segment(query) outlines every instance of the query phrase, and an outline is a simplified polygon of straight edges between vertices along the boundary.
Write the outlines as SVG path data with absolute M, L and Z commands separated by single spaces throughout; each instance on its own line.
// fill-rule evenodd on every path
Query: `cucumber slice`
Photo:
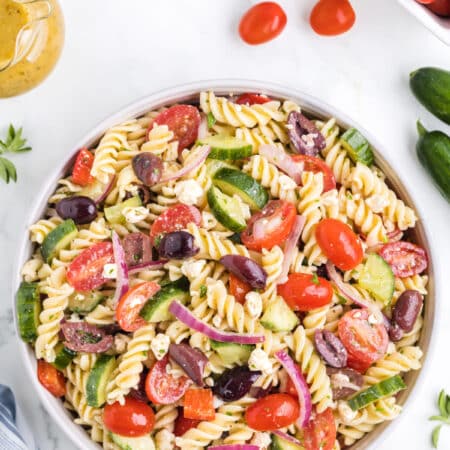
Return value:
M 374 161 L 374 157 L 373 152 L 369 143 L 365 137 L 357 130 L 355 128 L 351 128 L 346 131 L 340 138 L 341 143 L 346 150 L 350 158 L 355 164 L 359 162 L 368 166 L 372 165 Z
M 153 297 L 149 299 L 140 312 L 140 316 L 144 318 L 148 322 L 159 322 L 173 319 L 173 315 L 169 311 L 169 307 L 172 301 L 176 300 L 183 304 L 185 304 L 190 297 L 189 294 L 189 283 L 187 278 L 183 277 L 173 282 L 168 283 L 161 288 Z
M 358 282 L 360 286 L 368 291 L 377 299 L 387 306 L 391 303 L 394 291 L 395 281 L 395 277 L 389 264 L 380 256 L 378 254 L 370 253 L 367 257 L 366 261 L 362 269 Z
M 231 169 L 237 170 L 239 169 L 235 166 L 227 162 L 216 159 L 208 159 L 205 164 L 206 164 L 207 173 L 212 177 L 218 170 L 225 167 Z
M 199 145 L 208 145 L 212 148 L 207 158 L 222 160 L 237 160 L 252 156 L 252 145 L 242 140 L 232 136 L 222 135 L 213 135 L 199 140 Z
M 38 336 L 37 330 L 39 323 L 39 315 L 41 311 L 41 304 L 38 284 L 34 283 L 22 282 L 17 293 L 17 311 L 19 332 L 22 339 L 26 342 L 33 342 Z
M 75 222 L 71 219 L 67 219 L 50 232 L 45 238 L 42 244 L 41 248 L 41 252 L 44 259 L 49 264 L 55 255 L 62 249 L 66 248 L 76 236 L 78 232 Z
M 241 344 L 221 342 L 210 339 L 211 348 L 218 353 L 225 365 L 242 365 L 247 363 L 250 357 L 251 353 L 255 347 L 254 345 L 246 344 Z
M 101 354 L 98 358 L 90 372 L 86 384 L 86 393 L 87 405 L 98 408 L 102 406 L 106 401 L 106 390 L 107 384 L 116 365 L 115 357 L 111 355 Z
M 253 178 L 249 175 L 234 169 L 230 169 L 224 167 L 216 172 L 213 177 L 213 184 L 221 189 L 225 193 L 231 196 L 236 195 L 240 196 L 244 202 L 248 204 L 252 210 L 259 210 L 263 208 L 268 201 L 269 197 L 267 191 Z
M 278 296 L 267 307 L 260 321 L 264 328 L 274 331 L 290 331 L 299 324 L 299 320 L 295 313 L 291 310 L 282 297 Z
M 66 368 L 76 355 L 76 352 L 65 347 L 62 343 L 58 343 L 55 348 L 56 357 L 53 364 L 58 370 L 62 370 Z
M 304 448 L 303 447 L 296 444 L 288 441 L 284 439 L 277 435 L 273 434 L 271 437 L 272 441 L 270 448 L 270 450 L 304 450 Z
M 114 443 L 122 450 L 155 450 L 154 441 L 150 435 L 146 435 L 138 437 L 131 437 L 121 436 L 117 434 L 111 432 L 110 435 Z
M 82 293 L 76 293 L 70 296 L 68 302 L 68 307 L 72 312 L 79 313 L 88 313 L 94 310 L 97 306 L 97 305 L 106 297 L 96 290 L 92 292 Z
M 352 410 L 356 411 L 374 402 L 379 399 L 396 394 L 398 392 L 406 388 L 406 386 L 403 380 L 399 375 L 395 375 L 380 382 L 360 392 L 350 399 L 349 399 L 348 403 Z
M 207 193 L 207 200 L 213 214 L 218 221 L 227 228 L 234 232 L 242 232 L 246 227 L 246 222 L 243 216 L 241 208 L 238 200 L 223 193 L 216 187 L 212 186 Z
M 123 210 L 127 207 L 137 207 L 142 206 L 142 202 L 139 196 L 135 196 L 128 199 L 116 205 L 109 207 L 105 208 L 104 211 L 105 217 L 108 222 L 114 224 L 125 223 L 125 218 L 123 215 Z

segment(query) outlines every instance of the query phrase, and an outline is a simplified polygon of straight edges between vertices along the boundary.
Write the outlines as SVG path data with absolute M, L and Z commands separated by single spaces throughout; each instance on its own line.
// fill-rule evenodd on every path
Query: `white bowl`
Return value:
M 375 138 L 361 126 L 340 112 L 320 100 L 292 89 L 264 82 L 245 80 L 213 80 L 194 83 L 164 90 L 146 97 L 133 103 L 100 123 L 77 143 L 68 153 L 68 157 L 54 170 L 47 183 L 36 197 L 35 206 L 29 217 L 28 224 L 32 224 L 42 217 L 46 208 L 48 199 L 55 189 L 58 180 L 67 173 L 79 148 L 84 147 L 93 148 L 107 129 L 125 120 L 143 115 L 147 111 L 178 102 L 198 100 L 198 92 L 205 90 L 212 90 L 219 94 L 254 92 L 260 92 L 275 98 L 289 98 L 301 105 L 304 111 L 323 118 L 336 117 L 339 125 L 345 128 L 356 127 L 368 138 L 375 150 L 376 156 L 376 163 L 386 175 L 399 196 L 411 206 L 415 207 L 403 184 L 382 155 L 388 155 L 389 151 L 384 151 Z M 71 415 L 63 406 L 62 402 L 51 395 L 39 384 L 36 373 L 36 359 L 30 346 L 20 341 L 20 354 L 32 383 L 42 403 L 52 418 L 75 444 L 84 450 L 100 450 L 100 446 L 91 440 L 81 427 L 74 424 Z M 408 373 L 406 377 L 408 388 L 399 394 L 399 403 L 404 405 L 418 380 L 423 382 L 425 369 L 427 365 L 433 325 L 435 317 L 435 300 L 432 260 L 429 247 L 422 220 L 419 220 L 414 231 L 414 237 L 418 243 L 428 250 L 430 257 L 430 265 L 428 271 L 430 276 L 429 291 L 426 304 L 424 325 L 420 341 L 421 347 L 425 352 L 424 366 L 420 372 L 414 371 Z M 392 430 L 398 418 L 392 424 L 386 423 L 382 424 L 353 446 L 351 450 L 358 450 L 374 448 L 386 434 L 385 429 Z M 27 235 L 24 236 L 18 252 L 18 257 L 15 266 L 15 279 L 13 285 L 14 293 L 18 289 L 21 279 L 20 272 L 23 265 L 31 256 L 32 246 Z M 14 319 L 17 330 L 17 320 L 15 302 L 13 298 Z M 411 399 L 406 403 L 411 404 L 413 400 Z
M 398 0 L 399 3 L 421 22 L 427 28 L 438 37 L 441 41 L 450 46 L 450 17 L 448 18 L 438 16 L 423 5 L 413 0 Z

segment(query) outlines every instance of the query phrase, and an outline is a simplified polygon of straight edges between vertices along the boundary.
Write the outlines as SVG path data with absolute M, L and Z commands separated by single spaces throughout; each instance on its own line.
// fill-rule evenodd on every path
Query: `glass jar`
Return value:
M 0 0 L 0 98 L 18 95 L 31 89 L 43 81 L 52 70 L 59 58 L 64 40 L 64 22 L 60 6 L 56 0 Z

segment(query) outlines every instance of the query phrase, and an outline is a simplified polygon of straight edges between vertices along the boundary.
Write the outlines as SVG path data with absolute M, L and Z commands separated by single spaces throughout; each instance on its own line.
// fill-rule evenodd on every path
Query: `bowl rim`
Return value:
M 422 215 L 420 210 L 410 197 L 408 185 L 394 169 L 385 147 L 365 128 L 338 109 L 319 99 L 287 85 L 282 85 L 270 82 L 246 79 L 212 79 L 183 84 L 159 90 L 136 100 L 102 120 L 82 137 L 71 149 L 67 156 L 58 164 L 34 198 L 34 206 L 28 216 L 28 220 L 20 243 L 13 267 L 15 269 L 11 293 L 14 322 L 21 360 L 41 403 L 55 422 L 77 447 L 89 450 L 96 450 L 103 448 L 91 439 L 81 426 L 74 423 L 71 415 L 64 407 L 60 399 L 56 399 L 41 386 L 36 375 L 35 355 L 31 347 L 20 339 L 17 326 L 16 293 L 19 285 L 22 280 L 21 271 L 23 264 L 30 258 L 32 246 L 27 232 L 28 226 L 41 218 L 47 204 L 48 198 L 55 189 L 57 182 L 67 170 L 79 149 L 84 146 L 89 147 L 97 142 L 107 129 L 122 122 L 142 115 L 146 112 L 161 106 L 189 100 L 202 91 L 213 91 L 219 94 L 259 92 L 275 98 L 290 99 L 300 104 L 303 110 L 317 117 L 328 118 L 335 117 L 338 124 L 344 128 L 355 127 L 366 136 L 375 151 L 375 162 L 385 172 L 391 173 L 387 176 L 398 195 L 417 211 L 419 219 L 416 225 L 421 243 L 427 250 L 429 257 L 429 281 L 424 323 L 419 344 L 424 352 L 421 370 L 408 372 L 408 388 L 400 394 L 400 402 L 407 408 L 412 402 L 412 393 L 417 393 L 423 385 L 435 347 L 434 343 L 436 332 L 436 298 L 433 263 L 433 254 L 425 225 L 420 219 Z M 400 414 L 393 422 L 384 422 L 351 447 L 352 450 L 373 449 L 392 432 L 404 415 Z

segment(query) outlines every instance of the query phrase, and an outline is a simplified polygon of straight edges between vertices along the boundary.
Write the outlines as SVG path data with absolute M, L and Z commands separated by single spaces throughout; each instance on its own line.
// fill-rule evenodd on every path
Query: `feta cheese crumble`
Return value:
M 126 207 L 124 208 L 122 213 L 125 218 L 126 222 L 133 224 L 140 222 L 146 219 L 146 218 L 149 214 L 149 212 L 147 208 L 143 206 L 139 206 L 141 207 Z
M 351 424 L 351 423 L 356 416 L 357 415 L 357 411 L 353 411 L 350 407 L 346 401 L 344 401 L 340 400 L 339 402 L 338 400 L 338 409 L 339 415 L 342 420 L 345 424 Z
M 181 269 L 182 274 L 184 275 L 191 280 L 196 278 L 199 277 L 205 265 L 205 260 L 188 260 L 184 262 L 183 263 Z
M 249 444 L 252 444 L 258 446 L 261 450 L 264 449 L 268 448 L 271 444 L 271 438 L 269 433 L 263 432 L 256 432 L 253 437 Z
M 272 364 L 267 353 L 260 349 L 254 349 L 251 353 L 248 363 L 250 370 L 258 370 L 268 374 L 272 373 L 273 369 Z
M 117 278 L 117 264 L 113 263 L 109 263 L 104 265 L 102 275 L 105 278 L 109 279 L 113 279 Z
M 161 360 L 167 354 L 169 347 L 170 343 L 170 339 L 167 335 L 160 333 L 158 333 L 153 340 L 152 340 L 150 345 L 151 349 L 157 360 Z
M 262 299 L 260 294 L 252 291 L 253 292 L 248 292 L 245 297 L 245 307 L 251 317 L 256 318 L 260 316 L 262 312 Z
M 186 180 L 178 182 L 175 186 L 174 189 L 175 194 L 180 202 L 189 205 L 198 205 L 200 200 L 204 197 L 204 192 L 200 184 L 195 180 Z

